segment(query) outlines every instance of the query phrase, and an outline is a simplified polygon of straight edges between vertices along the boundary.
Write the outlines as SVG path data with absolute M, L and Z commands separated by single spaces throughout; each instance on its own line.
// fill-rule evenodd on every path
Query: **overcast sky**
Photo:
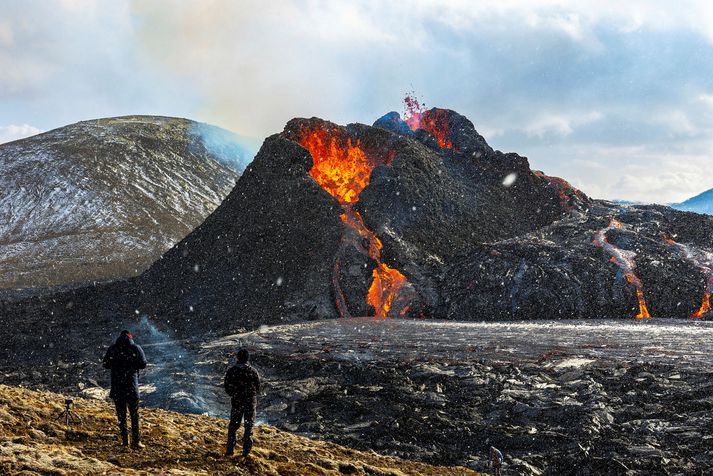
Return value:
M 260 139 L 279 130 L 293 116 L 319 116 L 340 123 L 373 121 L 388 110 L 401 111 L 404 92 L 414 90 L 427 105 L 451 108 L 468 116 L 493 147 L 527 156 L 533 168 L 566 178 L 594 197 L 662 202 L 679 201 L 713 187 L 713 3 L 705 1 L 558 1 L 532 0 L 357 2 L 196 0 L 176 1 L 3 0 L 0 18 L 0 143 L 81 120 L 128 114 L 156 114 L 186 117 L 223 126 L 240 134 Z

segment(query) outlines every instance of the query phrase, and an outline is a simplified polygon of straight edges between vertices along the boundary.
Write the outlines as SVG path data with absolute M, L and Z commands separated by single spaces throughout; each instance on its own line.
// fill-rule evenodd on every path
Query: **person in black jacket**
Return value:
M 245 423 L 242 452 L 244 457 L 248 455 L 252 447 L 252 431 L 255 419 L 258 393 L 260 385 L 260 378 L 258 373 L 249 363 L 249 352 L 245 349 L 240 349 L 237 356 L 238 363 L 229 369 L 225 375 L 224 384 L 225 391 L 231 398 L 231 412 L 228 432 L 226 456 L 232 456 L 236 441 L 236 433 L 243 419 Z
M 132 441 L 131 448 L 138 449 L 145 447 L 140 443 L 138 414 L 139 400 L 138 371 L 147 367 L 147 362 L 143 350 L 133 341 L 133 337 L 129 331 L 123 330 L 114 344 L 109 347 L 103 360 L 103 367 L 111 370 L 111 385 L 110 398 L 114 399 L 123 446 L 128 446 L 128 433 L 126 423 L 126 413 L 128 408 L 131 419 Z

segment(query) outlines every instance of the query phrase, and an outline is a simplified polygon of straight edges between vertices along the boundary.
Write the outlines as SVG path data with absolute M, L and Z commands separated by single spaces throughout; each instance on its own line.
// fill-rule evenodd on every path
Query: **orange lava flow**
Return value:
M 342 222 L 356 231 L 368 244 L 368 254 L 377 264 L 372 273 L 373 280 L 367 294 L 367 303 L 375 308 L 375 317 L 382 318 L 388 317 L 390 311 L 401 290 L 407 283 L 406 277 L 399 271 L 382 262 L 381 257 L 382 242 L 364 223 L 360 214 L 350 206 L 359 200 L 359 194 L 369 183 L 371 173 L 376 164 L 372 163 L 361 148 L 358 141 L 354 146 L 348 137 L 345 142 L 332 132 L 322 128 L 303 132 L 300 137 L 300 144 L 309 150 L 314 161 L 310 174 L 320 185 L 340 202 L 344 212 L 340 216 Z M 337 306 L 342 316 L 348 312 L 340 289 L 337 295 Z
M 312 155 L 314 163 L 309 173 L 317 182 L 343 205 L 358 202 L 360 192 L 368 185 L 373 167 L 360 147 L 358 142 L 354 147 L 348 137 L 346 144 L 340 144 L 337 138 L 327 130 L 315 129 L 301 136 L 300 144 L 309 150 Z
M 624 225 L 616 219 L 612 218 L 607 228 L 599 230 L 596 234 L 593 243 L 596 246 L 601 247 L 611 256 L 610 261 L 619 267 L 627 281 L 635 287 L 639 310 L 638 314 L 634 316 L 637 319 L 650 318 L 651 316 L 648 310 L 643 290 L 643 284 L 633 271 L 635 267 L 634 258 L 636 254 L 631 251 L 621 249 L 608 242 L 606 234 L 609 230 L 616 229 L 623 229 Z
M 704 292 L 703 302 L 699 310 L 692 314 L 691 317 L 696 318 L 700 318 L 707 314 L 711 311 L 711 302 L 710 304 L 711 293 L 707 292 Z
M 650 318 L 651 316 L 648 310 L 643 292 L 643 286 L 639 279 L 635 276 L 633 272 L 629 272 L 624 274 L 626 278 L 629 283 L 635 286 L 636 294 L 638 302 L 639 308 L 639 313 L 633 317 L 638 318 L 636 319 Z
M 706 276 L 706 287 L 700 308 L 695 312 L 691 314 L 690 318 L 700 318 L 711 312 L 711 305 L 710 301 L 711 295 L 711 290 L 713 290 L 713 263 L 709 254 L 707 259 L 687 245 L 676 242 L 665 233 L 661 236 L 664 242 L 676 247 L 683 255 L 703 272 Z
M 453 145 L 449 138 L 450 132 L 447 110 L 437 109 L 425 114 L 421 121 L 420 128 L 425 130 L 434 135 L 438 144 L 442 148 L 452 149 Z
M 366 227 L 360 214 L 350 208 L 345 208 L 343 213 L 340 217 L 344 223 L 355 229 L 368 243 L 368 253 L 377 264 L 372 273 L 373 280 L 367 294 L 367 303 L 375 308 L 375 317 L 387 317 L 391 308 L 401 289 L 407 282 L 405 276 L 398 270 L 390 267 L 382 262 L 381 255 L 382 243 L 378 237 Z
M 453 149 L 453 145 L 450 139 L 450 130 L 447 110 L 440 109 L 434 109 L 430 111 L 425 111 L 425 105 L 419 103 L 417 99 L 407 95 L 404 100 L 405 108 L 405 121 L 413 131 L 422 129 L 432 134 L 441 148 Z
M 550 187 L 554 188 L 557 192 L 559 196 L 561 204 L 564 208 L 570 209 L 574 208 L 574 204 L 575 198 L 583 202 L 585 201 L 586 196 L 578 189 L 565 180 L 559 177 L 549 176 L 545 175 L 542 171 L 533 171 L 534 175 L 547 181 Z

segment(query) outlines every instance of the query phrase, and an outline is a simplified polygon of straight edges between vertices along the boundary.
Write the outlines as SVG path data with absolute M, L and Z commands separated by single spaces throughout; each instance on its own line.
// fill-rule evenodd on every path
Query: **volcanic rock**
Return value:
M 136 281 L 144 292 L 137 306 L 137 310 L 174 322 L 176 326 L 194 328 L 201 330 L 235 328 L 240 326 L 253 327 L 268 323 L 290 322 L 296 320 L 337 317 L 332 291 L 332 276 L 335 256 L 340 243 L 341 228 L 338 203 L 308 175 L 312 159 L 300 145 L 279 136 L 272 136 L 266 140 L 257 156 L 239 179 L 238 184 L 214 213 L 192 233 L 173 248 Z
M 372 315 L 477 320 L 608 317 L 625 319 L 645 312 L 656 317 L 688 317 L 694 313 L 705 316 L 705 288 L 712 285 L 713 218 L 656 206 L 625 206 L 589 198 L 563 180 L 530 169 L 526 157 L 491 149 L 469 120 L 450 110 L 434 109 L 424 112 L 416 129 L 392 112 L 371 126 L 353 124 L 343 127 L 315 118 L 290 120 L 283 132 L 268 138 L 229 196 L 200 226 L 157 261 L 140 277 L 122 282 L 85 288 L 0 308 L 0 321 L 7 323 L 19 320 L 41 326 L 80 329 L 87 320 L 112 330 L 145 316 L 180 335 L 221 335 L 266 324 L 338 317 Z M 31 333 L 12 344 L 33 348 Z
M 234 349 L 247 347 L 264 381 L 258 419 L 286 430 L 368 451 L 441 464 L 467 464 L 482 471 L 490 444 L 504 451 L 507 471 L 517 474 L 678 474 L 711 472 L 713 466 L 707 429 L 713 423 L 711 369 L 706 357 L 711 348 L 713 329 L 709 322 L 674 320 L 625 323 L 619 320 L 500 323 L 463 323 L 410 319 L 361 319 L 328 320 L 272 327 L 203 342 L 194 339 L 158 341 L 142 328 L 134 328 L 151 364 L 141 375 L 143 405 L 173 408 L 176 392 L 208 403 L 197 411 L 226 416 L 229 400 L 220 385 Z M 108 385 L 108 372 L 98 364 L 102 349 L 92 349 L 78 332 L 65 336 L 63 346 L 71 348 L 77 363 L 62 369 L 46 350 L 13 360 L 1 358 L 0 374 L 5 382 L 60 390 L 69 394 L 107 398 L 89 388 L 80 391 L 78 383 Z M 11 418 L 26 425 L 26 419 L 0 402 L 0 421 L 5 421 L 4 408 Z M 38 377 L 26 370 L 29 361 Z M 52 410 L 61 410 L 61 396 Z M 189 420 L 170 415 L 181 424 Z M 45 427 L 35 426 L 52 437 Z
M 612 219 L 619 219 L 625 227 L 607 232 L 607 240 L 619 248 L 635 252 L 635 272 L 643 284 L 643 293 L 652 316 L 689 318 L 699 308 L 706 289 L 707 274 L 676 247 L 664 241 L 662 236 L 673 236 L 690 249 L 713 250 L 713 221 L 710 217 L 677 211 L 663 206 L 620 206 L 608 202 L 598 201 L 585 212 L 577 212 L 537 231 L 513 238 L 475 246 L 473 251 L 445 268 L 440 281 L 449 319 L 465 319 L 469 316 L 478 316 L 482 319 L 536 319 L 548 316 L 554 318 L 592 318 L 634 316 L 638 309 L 636 289 L 625 277 L 620 269 L 601 248 L 593 244 L 597 232 L 605 228 Z

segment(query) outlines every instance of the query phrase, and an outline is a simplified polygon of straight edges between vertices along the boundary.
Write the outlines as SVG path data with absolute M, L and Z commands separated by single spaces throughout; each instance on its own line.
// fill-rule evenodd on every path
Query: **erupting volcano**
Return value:
M 299 143 L 309 151 L 313 158 L 313 166 L 310 171 L 311 176 L 342 205 L 343 211 L 340 217 L 343 223 L 355 230 L 367 243 L 366 250 L 377 265 L 372 274 L 372 283 L 367 294 L 367 303 L 375 308 L 375 317 L 388 317 L 394 303 L 407 281 L 404 275 L 398 270 L 383 263 L 381 256 L 382 242 L 365 224 L 360 214 L 351 206 L 359 200 L 359 194 L 369 184 L 371 173 L 376 166 L 391 163 L 392 157 L 387 156 L 370 159 L 361 147 L 359 141 L 352 145 L 351 138 L 340 135 L 337 131 L 324 128 L 305 129 L 300 132 Z M 347 313 L 343 294 L 340 289 L 337 277 L 339 266 L 338 262 L 335 267 L 334 283 L 337 307 L 343 317 Z M 405 306 L 399 313 L 403 314 L 408 310 Z
M 710 299 L 713 292 L 713 254 L 694 249 L 690 246 L 676 242 L 665 234 L 663 234 L 663 241 L 677 248 L 685 258 L 694 264 L 706 277 L 706 284 L 700 308 L 690 316 L 693 318 L 701 318 L 708 314 L 711 310 L 711 306 Z
M 424 130 L 432 134 L 441 148 L 452 149 L 453 145 L 450 139 L 450 132 L 448 112 L 442 109 L 425 110 L 425 104 L 420 103 L 417 99 L 407 95 L 404 100 L 405 106 L 404 120 L 414 132 L 420 129 Z
M 611 262 L 617 265 L 622 272 L 628 282 L 635 287 L 639 309 L 639 313 L 634 317 L 638 319 L 651 317 L 647 307 L 643 291 L 643 284 L 634 272 L 635 264 L 634 260 L 636 253 L 632 251 L 621 249 L 608 242 L 606 234 L 611 230 L 622 230 L 625 226 L 613 217 L 606 228 L 600 230 L 596 233 L 593 244 L 604 249 L 611 257 Z

